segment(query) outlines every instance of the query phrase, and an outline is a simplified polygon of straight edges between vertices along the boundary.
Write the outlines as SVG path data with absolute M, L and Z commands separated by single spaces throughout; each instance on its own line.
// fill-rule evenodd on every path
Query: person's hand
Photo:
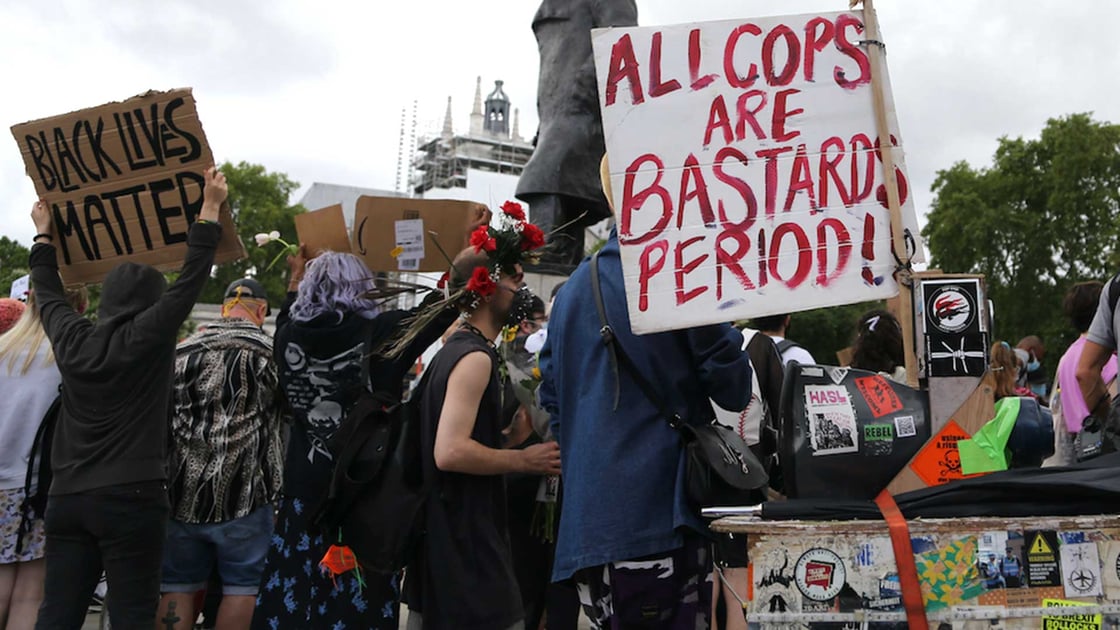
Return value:
M 474 203 L 471 209 L 471 219 L 469 225 L 469 231 L 473 231 L 483 225 L 489 225 L 491 221 L 492 215 L 491 211 L 485 205 Z
M 557 475 L 561 474 L 560 448 L 555 441 L 530 446 L 520 451 L 522 455 L 523 472 L 538 474 L 548 474 Z
M 503 443 L 505 448 L 515 447 L 525 442 L 532 435 L 533 431 L 530 414 L 528 410 L 524 405 L 520 405 L 514 415 L 509 425 L 501 431 L 503 438 Z
M 31 216 L 38 234 L 50 234 L 52 227 L 52 219 L 49 205 L 42 197 L 33 204 L 31 212 Z
M 203 203 L 199 219 L 211 222 L 218 222 L 220 206 L 225 202 L 228 196 L 228 187 L 225 176 L 214 166 L 205 171 L 205 181 L 203 195 Z
M 288 290 L 291 292 L 297 290 L 299 285 L 303 278 L 308 260 L 308 257 L 305 244 L 301 243 L 295 254 L 287 256 L 287 262 L 289 269 L 289 283 Z

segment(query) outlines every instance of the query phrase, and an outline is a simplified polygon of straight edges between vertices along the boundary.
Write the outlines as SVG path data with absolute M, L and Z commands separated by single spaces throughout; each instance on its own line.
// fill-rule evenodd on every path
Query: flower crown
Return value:
M 447 259 L 450 269 L 438 281 L 437 288 L 442 294 L 442 299 L 432 300 L 432 295 L 424 301 L 428 304 L 414 318 L 406 330 L 390 342 L 381 354 L 391 357 L 399 355 L 424 328 L 438 317 L 439 313 L 453 306 L 472 313 L 484 299 L 496 292 L 501 273 L 515 274 L 517 265 L 523 262 L 538 263 L 541 254 L 539 250 L 545 246 L 546 236 L 541 229 L 527 220 L 523 207 L 517 202 L 507 201 L 501 205 L 495 225 L 482 225 L 470 234 L 469 243 L 476 253 L 485 253 L 488 262 L 484 265 L 477 265 L 466 278 L 459 276 L 451 257 L 435 242 L 436 247 Z
M 492 225 L 480 225 L 470 236 L 469 243 L 477 253 L 486 253 L 488 264 L 476 266 L 465 280 L 460 303 L 466 303 L 468 310 L 474 311 L 483 297 L 491 296 L 496 290 L 501 273 L 514 274 L 517 264 L 524 262 L 538 263 L 540 256 L 539 250 L 545 245 L 545 235 L 541 229 L 527 220 L 523 207 L 518 202 L 506 201 L 500 208 L 496 227 Z M 448 285 L 453 269 L 442 276 L 436 287 L 444 291 L 445 298 L 451 298 Z

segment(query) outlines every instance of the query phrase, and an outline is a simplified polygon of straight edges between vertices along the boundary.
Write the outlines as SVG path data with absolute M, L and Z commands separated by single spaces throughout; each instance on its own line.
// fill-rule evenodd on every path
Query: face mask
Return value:
M 1041 364 L 1039 360 L 1034 360 L 1027 363 L 1027 372 L 1034 372 L 1040 370 Z
M 505 323 L 509 326 L 517 326 L 525 319 L 530 316 L 534 295 L 528 288 L 524 286 L 514 291 L 512 304 Z

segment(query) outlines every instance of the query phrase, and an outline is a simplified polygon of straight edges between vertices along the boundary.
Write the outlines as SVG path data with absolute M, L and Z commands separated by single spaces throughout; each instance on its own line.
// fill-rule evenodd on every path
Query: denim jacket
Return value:
M 583 261 L 558 295 L 550 317 L 548 340 L 539 357 L 543 381 L 538 392 L 543 407 L 551 413 L 552 430 L 559 440 L 562 462 L 563 500 L 553 579 L 564 580 L 580 569 L 670 551 L 683 545 L 683 530 L 705 532 L 707 528 L 687 501 L 684 480 L 684 455 L 678 434 L 620 365 L 617 379 L 599 332 L 601 327 L 591 283 L 589 261 Z M 711 418 L 711 399 L 727 410 L 742 410 L 749 401 L 751 369 L 738 331 L 726 324 L 636 336 L 630 330 L 617 235 L 613 233 L 599 255 L 599 274 L 608 320 L 626 353 L 676 412 L 685 418 Z

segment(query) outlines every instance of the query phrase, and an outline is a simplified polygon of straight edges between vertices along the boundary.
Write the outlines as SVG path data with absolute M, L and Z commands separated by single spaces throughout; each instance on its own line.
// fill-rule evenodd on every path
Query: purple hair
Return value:
M 381 312 L 375 300 L 366 296 L 375 288 L 373 275 L 360 258 L 348 253 L 325 252 L 308 263 L 305 276 L 299 287 L 298 294 L 290 309 L 290 317 L 296 321 L 306 322 L 327 313 L 336 313 L 340 320 L 348 313 L 354 313 L 366 319 L 371 319 Z

